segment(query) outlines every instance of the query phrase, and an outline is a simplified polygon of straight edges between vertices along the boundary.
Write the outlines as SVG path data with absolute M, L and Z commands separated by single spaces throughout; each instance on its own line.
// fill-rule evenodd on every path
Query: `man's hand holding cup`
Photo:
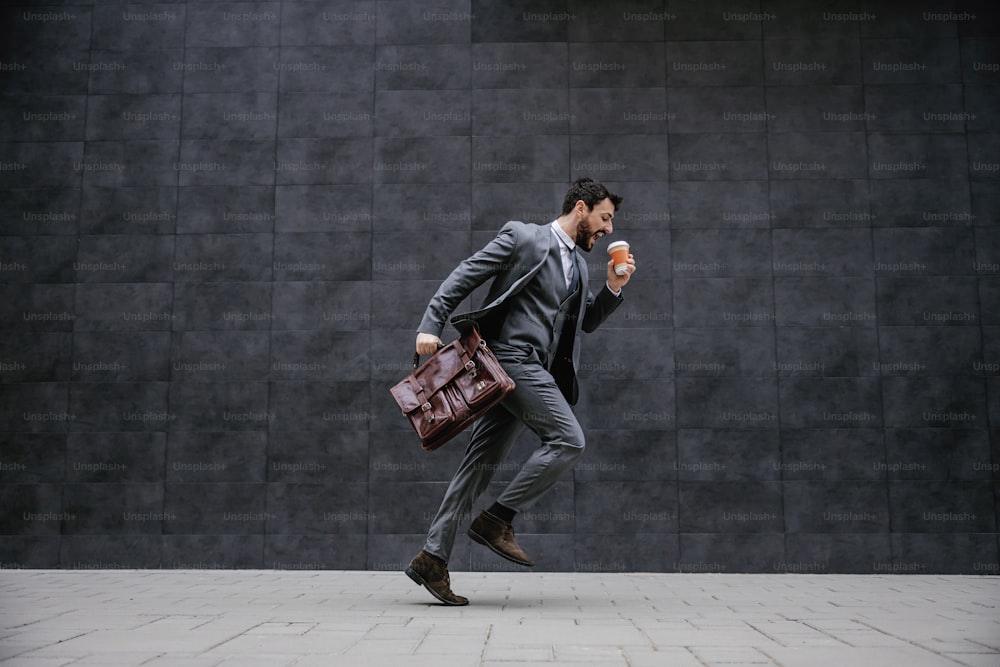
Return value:
M 630 279 L 636 268 L 634 257 L 629 251 L 630 247 L 627 241 L 617 241 L 610 244 L 607 249 L 610 256 L 607 266 L 607 278 L 608 286 L 614 291 L 620 290 Z

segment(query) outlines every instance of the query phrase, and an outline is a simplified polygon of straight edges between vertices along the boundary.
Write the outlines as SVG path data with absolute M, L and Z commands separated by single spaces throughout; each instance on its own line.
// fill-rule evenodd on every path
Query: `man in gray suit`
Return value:
M 475 325 L 517 386 L 504 400 L 474 423 L 467 451 L 430 526 L 423 550 L 409 563 L 406 574 L 442 602 L 451 605 L 467 605 L 468 600 L 451 592 L 447 563 L 462 519 L 486 488 L 525 424 L 539 436 L 541 443 L 489 509 L 476 516 L 467 534 L 507 560 L 526 566 L 535 564 L 515 540 L 511 522 L 517 513 L 535 502 L 578 458 L 586 445 L 583 431 L 570 406 L 577 402 L 578 331 L 593 332 L 622 302 L 621 290 L 636 269 L 630 254 L 626 272 L 619 276 L 608 261 L 606 281 L 596 296 L 588 290 L 588 265 L 575 253 L 577 248 L 589 253 L 598 239 L 613 232 L 612 219 L 622 199 L 591 178 L 582 178 L 573 183 L 564 198 L 561 216 L 546 226 L 509 221 L 488 245 L 461 263 L 445 280 L 431 299 L 418 329 L 416 351 L 423 355 L 432 354 L 442 342 L 440 336 L 454 309 L 475 289 L 489 279 L 493 280 L 482 308 L 450 319 L 458 329 Z

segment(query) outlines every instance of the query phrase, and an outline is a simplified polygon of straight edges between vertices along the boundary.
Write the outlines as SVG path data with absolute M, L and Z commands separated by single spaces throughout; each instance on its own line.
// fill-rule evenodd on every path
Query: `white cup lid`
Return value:
M 616 241 L 611 243 L 606 247 L 609 253 L 616 249 L 617 247 L 621 246 L 625 246 L 626 248 L 630 247 L 627 241 Z

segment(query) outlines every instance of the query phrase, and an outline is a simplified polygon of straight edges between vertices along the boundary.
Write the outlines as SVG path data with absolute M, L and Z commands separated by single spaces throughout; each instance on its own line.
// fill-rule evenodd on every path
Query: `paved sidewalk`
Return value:
M 453 588 L 473 601 L 466 607 L 442 607 L 400 572 L 312 571 L 56 571 L 0 570 L 0 662 L 4 665 L 68 665 L 235 666 L 424 665 L 438 667 L 545 665 L 661 667 L 765 665 L 816 667 L 1000 665 L 1000 581 L 999 577 L 709 574 L 453 573 Z

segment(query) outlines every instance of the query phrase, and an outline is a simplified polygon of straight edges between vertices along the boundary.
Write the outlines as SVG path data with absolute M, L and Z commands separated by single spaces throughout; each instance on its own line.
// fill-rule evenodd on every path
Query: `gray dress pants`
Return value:
M 500 403 L 474 423 L 469 446 L 446 492 L 440 508 L 430 524 L 424 550 L 445 561 L 449 560 L 460 524 L 468 516 L 475 501 L 486 489 L 496 471 L 503 462 L 524 426 L 529 426 L 541 439 L 540 445 L 529 457 L 515 477 L 497 499 L 500 504 L 517 511 L 527 508 L 549 489 L 578 459 L 585 447 L 584 434 L 570 406 L 556 385 L 550 373 L 532 356 L 529 360 L 511 361 L 497 356 L 516 384 L 516 388 Z

